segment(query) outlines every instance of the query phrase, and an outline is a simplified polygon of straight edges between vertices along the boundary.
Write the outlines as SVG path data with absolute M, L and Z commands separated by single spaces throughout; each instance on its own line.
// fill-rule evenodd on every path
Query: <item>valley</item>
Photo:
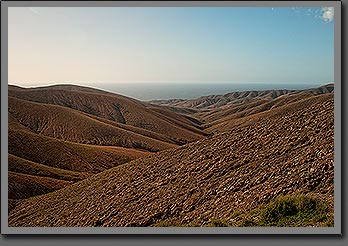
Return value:
M 214 95 L 188 100 L 181 99 L 159 100 L 145 102 L 96 89 L 71 85 L 65 85 L 31 88 L 24 88 L 9 85 L 9 226 L 107 226 L 214 226 L 213 224 L 228 226 L 248 226 L 244 219 L 249 218 L 249 226 L 256 226 L 262 215 L 251 216 L 247 213 L 265 208 L 280 196 L 309 196 L 325 203 L 324 218 L 305 222 L 305 226 L 332 226 L 334 179 L 334 84 L 303 90 L 280 90 L 233 92 L 223 95 Z

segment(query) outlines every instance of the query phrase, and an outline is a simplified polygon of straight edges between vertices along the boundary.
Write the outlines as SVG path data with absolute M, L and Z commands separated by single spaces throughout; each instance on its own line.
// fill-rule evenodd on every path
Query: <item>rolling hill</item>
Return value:
M 270 100 L 275 99 L 284 95 L 293 94 L 302 94 L 313 95 L 324 94 L 333 92 L 334 88 L 334 84 L 328 84 L 320 87 L 302 90 L 273 90 L 255 91 L 251 91 L 233 92 L 222 95 L 215 95 L 203 96 L 199 98 L 195 99 L 186 100 L 180 99 L 158 100 L 153 100 L 149 102 L 156 105 L 170 106 L 173 107 L 188 109 L 209 110 L 218 108 L 219 109 L 228 108 L 235 105 L 239 105 L 247 103 L 255 100 L 259 100 L 263 99 Z
M 21 158 L 11 154 L 8 154 L 8 170 L 11 172 L 25 174 L 34 176 L 47 177 L 63 180 L 70 181 L 78 181 L 83 179 L 87 177 L 89 173 L 85 173 L 76 171 L 72 171 L 53 167 L 41 164 Z
M 204 133 L 192 118 L 168 110 L 148 107 L 146 103 L 112 93 L 92 88 L 71 85 L 53 86 L 34 88 L 25 88 L 9 85 L 8 111 L 9 121 L 9 128 L 8 132 L 9 140 L 9 205 L 11 209 L 28 197 L 44 194 L 61 188 L 83 179 L 91 175 L 144 156 L 154 152 L 174 147 L 206 137 Z
M 174 142 L 182 144 L 198 140 L 204 137 L 204 132 L 197 128 L 197 125 L 180 114 L 171 112 L 171 118 L 163 114 L 153 110 L 145 103 L 129 98 L 115 94 L 98 90 L 76 86 L 53 86 L 41 88 L 25 88 L 18 89 L 18 87 L 9 86 L 9 97 L 19 99 L 23 102 L 34 102 L 47 105 L 44 107 L 48 108 L 47 104 L 57 105 L 61 106 L 60 109 L 64 108 L 68 108 L 88 114 L 126 125 L 132 126 L 164 135 L 169 138 L 169 142 Z
M 259 110 L 239 119 L 234 118 L 209 126 L 222 128 L 212 136 L 172 149 L 167 149 L 104 171 L 65 187 L 47 194 L 29 198 L 17 205 L 9 214 L 9 226 L 134 226 L 189 225 L 204 226 L 215 220 L 223 220 L 231 223 L 236 212 L 255 209 L 268 204 L 279 195 L 309 194 L 329 204 L 324 216 L 333 216 L 334 160 L 334 100 L 333 93 L 326 93 L 322 95 L 310 93 L 300 100 L 293 98 L 279 101 L 264 110 Z M 247 105 L 244 110 L 254 109 L 264 102 Z M 316 222 L 311 226 L 323 226 L 322 222 Z M 223 117 L 229 117 L 235 113 L 231 112 L 226 113 Z M 211 117 L 211 123 L 218 119 Z
M 8 153 L 27 160 L 48 166 L 72 171 L 92 173 L 96 173 L 104 170 L 127 162 L 136 158 L 142 157 L 150 153 L 148 152 L 126 148 L 110 146 L 100 146 L 81 144 L 60 140 L 33 133 L 28 131 L 9 130 L 9 136 Z
M 319 101 L 323 98 L 328 97 L 333 94 L 324 94 L 323 97 L 316 95 L 312 96 L 295 94 L 296 95 L 287 95 L 283 97 L 276 99 L 270 102 L 264 103 L 258 106 L 253 107 L 250 109 L 242 110 L 238 112 L 230 114 L 208 123 L 204 124 L 205 130 L 211 132 L 222 132 L 230 130 L 237 126 L 242 125 L 250 125 L 258 121 L 262 118 L 267 119 L 274 117 L 280 116 L 288 112 L 292 112 L 303 109 L 310 105 Z
M 9 197 L 15 199 L 22 199 L 52 191 L 63 187 L 109 168 L 114 167 L 135 159 L 143 157 L 151 153 L 149 151 L 113 146 L 103 146 L 82 144 L 49 137 L 38 133 L 31 129 L 26 127 L 18 122 L 16 118 L 9 112 L 8 145 L 8 169 L 11 174 L 9 177 Z
M 61 106 L 39 103 L 30 102 L 10 97 L 9 100 L 9 113 L 14 118 L 22 125 L 34 132 L 40 134 L 50 137 L 78 143 L 97 145 L 120 146 L 133 148 L 137 148 L 145 150 L 156 151 L 174 147 L 175 145 L 147 137 L 131 131 L 120 128 L 92 118 L 75 110 Z
M 23 199 L 51 192 L 63 188 L 73 183 L 70 181 L 65 181 L 46 177 L 42 177 L 22 174 L 13 172 L 8 172 L 8 199 Z

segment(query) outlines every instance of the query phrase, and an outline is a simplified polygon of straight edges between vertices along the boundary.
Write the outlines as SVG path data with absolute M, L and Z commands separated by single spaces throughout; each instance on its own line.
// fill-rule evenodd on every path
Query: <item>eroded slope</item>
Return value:
M 17 206 L 9 215 L 9 226 L 153 226 L 164 221 L 175 221 L 180 224 L 195 223 L 202 226 L 213 219 L 227 219 L 237 209 L 252 209 L 271 200 L 280 194 L 309 193 L 319 197 L 331 204 L 331 213 L 333 213 L 333 180 L 334 168 L 333 141 L 334 135 L 333 94 L 319 95 L 313 100 L 309 100 L 306 107 L 301 107 L 301 102 L 293 104 L 294 110 L 287 110 L 285 105 L 276 109 L 285 112 L 269 118 L 261 117 L 246 126 L 240 125 L 227 132 L 174 149 L 166 150 L 103 172 L 65 188 L 45 195 L 31 198 Z

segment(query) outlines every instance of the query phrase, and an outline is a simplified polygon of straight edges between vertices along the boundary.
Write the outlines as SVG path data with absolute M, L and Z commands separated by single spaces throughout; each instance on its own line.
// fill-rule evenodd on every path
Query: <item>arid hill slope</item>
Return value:
M 9 85 L 8 110 L 9 122 L 9 191 L 11 208 L 18 204 L 19 199 L 42 194 L 67 186 L 88 176 L 142 157 L 154 152 L 170 148 L 203 138 L 205 134 L 191 118 L 163 109 L 159 110 L 151 109 L 147 104 L 133 99 L 96 89 L 71 85 L 52 86 L 27 89 Z
M 177 109 L 182 109 L 186 110 L 191 109 L 197 111 L 191 114 L 195 119 L 199 119 L 201 129 L 205 130 L 207 134 L 222 132 L 230 130 L 235 126 L 243 123 L 247 124 L 248 121 L 254 121 L 256 117 L 269 117 L 274 114 L 277 114 L 278 110 L 270 110 L 285 105 L 291 105 L 289 104 L 317 95 L 334 93 L 334 84 L 329 84 L 316 88 L 300 90 L 278 90 L 256 91 L 233 92 L 222 95 L 212 95 L 190 100 L 165 100 L 151 101 L 152 105 L 164 106 L 169 107 L 168 105 Z
M 235 113 L 226 116 L 203 125 L 206 131 L 216 133 L 228 131 L 233 129 L 238 126 L 242 126 L 251 125 L 256 122 L 260 121 L 261 119 L 265 120 L 276 117 L 281 117 L 282 115 L 304 109 L 309 106 L 315 103 L 322 98 L 320 95 L 315 96 L 306 94 L 295 94 L 293 95 L 286 95 L 269 102 Z M 238 106 L 235 108 L 239 108 Z M 233 110 L 234 108 L 230 109 Z
M 9 183 L 8 181 L 9 189 L 8 188 L 9 195 L 9 199 L 24 199 L 32 196 L 44 194 L 64 187 L 71 184 L 74 182 L 79 181 L 87 177 L 88 177 L 88 173 L 79 172 L 66 170 L 52 167 L 37 163 L 9 154 L 8 157 L 8 165 L 9 177 L 8 175 Z
M 155 100 L 151 101 L 152 104 L 175 107 L 182 108 L 194 109 L 205 110 L 228 108 L 235 105 L 239 105 L 247 103 L 251 101 L 263 99 L 271 100 L 287 94 L 293 94 L 304 93 L 313 95 L 324 94 L 328 93 L 333 92 L 334 88 L 334 84 L 328 84 L 323 86 L 316 88 L 301 90 L 273 90 L 255 91 L 251 91 L 233 92 L 222 95 L 213 95 L 205 96 L 195 99 L 185 100 L 179 99 L 159 100 Z
M 269 110 L 269 114 L 274 110 L 283 111 L 283 114 L 274 114 L 271 118 L 258 117 L 251 124 L 235 126 L 232 130 L 192 143 L 173 149 L 165 150 L 108 170 L 49 194 L 30 198 L 17 206 L 9 215 L 9 226 L 154 226 L 162 222 L 174 222 L 182 224 L 193 223 L 204 225 L 213 219 L 226 219 L 238 209 L 251 209 L 268 202 L 280 194 L 309 193 L 319 197 L 330 204 L 332 214 L 334 165 L 333 152 L 334 123 L 333 94 L 324 94 L 307 101 L 306 107 L 302 107 L 302 101 L 291 104 L 294 110 L 288 110 L 286 105 Z
M 206 128 L 224 122 L 240 118 L 267 111 L 267 110 L 271 109 L 294 102 L 313 96 L 311 93 L 305 92 L 300 92 L 302 93 L 286 94 L 278 97 L 274 99 L 268 99 L 264 98 L 260 99 L 255 99 L 243 104 L 233 105 L 227 108 L 223 106 L 223 109 L 214 109 L 207 112 L 201 112 L 199 115 L 206 123 L 202 125 Z
M 59 105 L 63 107 L 69 108 L 102 118 L 124 124 L 154 132 L 162 134 L 175 141 L 181 144 L 198 140 L 203 138 L 204 132 L 200 130 L 194 122 L 188 120 L 179 114 L 175 114 L 175 118 L 170 118 L 153 110 L 147 106 L 147 104 L 136 100 L 108 92 L 105 92 L 90 88 L 79 87 L 71 86 L 51 86 L 53 87 L 18 89 L 17 87 L 9 86 L 9 97 L 12 97 L 24 100 L 38 103 Z
M 35 176 L 13 172 L 9 171 L 8 174 L 8 199 L 23 199 L 51 192 L 65 187 L 73 183 L 72 181 L 67 181 L 46 177 Z
M 17 120 L 22 125 L 36 133 L 58 139 L 80 143 L 97 145 L 120 146 L 132 148 L 136 148 L 145 150 L 156 151 L 174 147 L 175 145 L 135 133 L 131 131 L 117 127 L 93 118 L 76 110 L 60 106 L 26 101 L 19 99 L 9 97 L 9 114 Z
M 109 146 L 100 146 L 79 144 L 52 138 L 26 131 L 15 130 L 9 129 L 8 134 L 9 139 L 8 148 L 8 153 L 27 160 L 48 166 L 72 171 L 92 173 L 96 173 L 104 170 L 127 162 L 134 159 L 148 155 L 149 152 L 125 148 Z
M 37 195 L 43 194 L 66 186 L 83 179 L 91 175 L 144 156 L 150 154 L 150 152 L 126 148 L 110 146 L 97 146 L 73 143 L 44 136 L 30 131 L 25 128 L 11 128 L 14 124 L 10 123 L 8 133 L 8 146 L 9 194 L 9 199 L 22 199 Z
M 21 158 L 11 154 L 8 154 L 8 171 L 12 172 L 31 175 L 33 176 L 46 177 L 69 181 L 78 181 L 83 179 L 87 177 L 88 173 L 67 170 L 59 168 L 49 166 L 41 164 Z

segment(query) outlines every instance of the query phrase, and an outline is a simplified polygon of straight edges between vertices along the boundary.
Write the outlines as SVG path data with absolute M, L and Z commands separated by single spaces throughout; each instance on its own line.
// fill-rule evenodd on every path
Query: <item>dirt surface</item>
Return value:
M 9 104 L 8 108 L 9 118 L 8 142 L 9 146 L 9 206 L 10 210 L 14 209 L 23 199 L 47 193 L 63 188 L 94 174 L 105 170 L 148 155 L 154 152 L 171 148 L 204 138 L 205 134 L 201 129 L 198 121 L 191 117 L 173 112 L 162 107 L 156 108 L 146 103 L 112 93 L 92 88 L 70 85 L 53 86 L 34 88 L 24 88 L 9 85 Z
M 252 114 L 248 120 L 237 124 L 233 121 L 233 127 L 225 127 L 222 133 L 188 144 L 149 155 L 97 174 L 59 190 L 43 195 L 30 198 L 20 203 L 9 214 L 9 226 L 154 226 L 161 222 L 172 221 L 182 224 L 192 223 L 202 227 L 214 219 L 228 219 L 231 214 L 240 209 L 253 209 L 261 204 L 265 204 L 279 195 L 302 193 L 319 197 L 330 205 L 330 213 L 333 214 L 334 162 L 334 104 L 333 93 L 329 93 L 291 103 L 291 111 L 288 104 L 267 110 L 270 117 L 261 113 Z

